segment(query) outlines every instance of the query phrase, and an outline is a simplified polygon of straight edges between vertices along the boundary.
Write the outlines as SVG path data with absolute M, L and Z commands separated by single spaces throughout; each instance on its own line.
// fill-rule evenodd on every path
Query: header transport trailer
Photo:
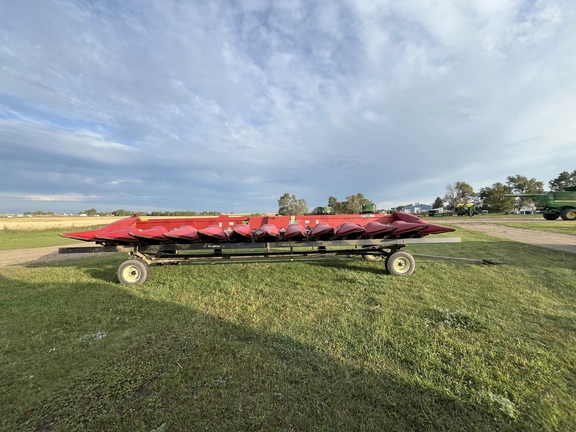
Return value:
M 94 242 L 97 246 L 60 248 L 59 253 L 127 252 L 132 257 L 120 264 L 117 273 L 120 282 L 127 285 L 144 283 L 151 275 L 150 264 L 157 264 L 254 262 L 259 261 L 292 261 L 340 256 L 357 257 L 373 261 L 383 261 L 386 271 L 392 275 L 405 276 L 412 274 L 415 268 L 415 261 L 412 255 L 402 250 L 407 244 L 428 243 L 446 243 L 461 242 L 458 237 L 424 238 L 430 235 L 454 232 L 453 228 L 428 223 L 417 217 L 406 213 L 396 212 L 391 214 L 367 214 L 345 215 L 319 214 L 288 216 L 249 216 L 225 215 L 206 217 L 172 218 L 145 218 L 135 217 L 123 219 L 100 229 L 60 234 L 61 236 L 88 242 Z
M 564 220 L 576 220 L 576 187 L 567 187 L 565 190 L 554 192 L 539 194 L 503 194 L 502 197 L 520 197 L 533 198 L 536 209 L 542 212 L 545 220 L 555 220 L 560 217 Z

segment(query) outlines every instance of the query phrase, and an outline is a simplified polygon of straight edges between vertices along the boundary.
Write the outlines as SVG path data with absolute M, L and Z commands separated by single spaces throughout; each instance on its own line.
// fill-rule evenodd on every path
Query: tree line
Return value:
M 501 213 L 520 209 L 529 205 L 532 201 L 531 197 L 509 198 L 502 198 L 503 194 L 526 194 L 545 193 L 543 181 L 517 174 L 507 177 L 504 183 L 498 182 L 490 186 L 481 188 L 476 192 L 471 185 L 464 181 L 460 181 L 447 185 L 444 197 L 438 196 L 432 204 L 432 208 L 444 208 L 448 210 L 455 210 L 458 204 L 473 203 L 479 210 L 487 210 L 493 213 Z M 327 205 L 332 214 L 356 214 L 361 212 L 364 205 L 374 203 L 361 193 L 345 197 L 345 201 L 340 201 L 334 196 L 329 196 Z M 290 215 L 305 214 L 310 212 L 306 200 L 299 198 L 286 192 L 278 201 L 279 208 L 278 215 Z M 563 190 L 567 187 L 576 187 L 576 170 L 571 172 L 564 171 L 548 182 L 550 192 Z M 404 204 L 389 210 L 400 210 L 413 204 Z
M 120 209 L 109 213 L 115 216 L 131 216 L 135 215 L 140 216 L 174 216 L 178 217 L 197 216 L 217 216 L 221 214 L 221 212 L 213 211 L 166 211 L 138 212 L 129 211 L 129 210 Z M 88 211 L 84 212 L 88 215 Z
M 576 170 L 570 172 L 564 171 L 548 182 L 548 191 L 545 190 L 543 181 L 517 174 L 506 178 L 506 182 L 497 182 L 490 186 L 480 188 L 477 192 L 466 182 L 460 181 L 448 185 L 443 199 L 438 197 L 433 205 L 434 208 L 443 207 L 453 210 L 460 203 L 471 203 L 480 209 L 495 213 L 501 213 L 528 207 L 533 201 L 531 197 L 501 197 L 505 194 L 536 194 L 559 191 L 567 188 L 576 186 Z
M 331 196 L 328 199 L 327 208 L 325 207 L 316 208 L 314 212 L 341 214 L 354 214 L 361 213 L 364 205 L 373 204 L 373 202 L 365 197 L 361 192 L 356 194 L 347 196 L 345 201 L 338 201 L 337 197 Z M 279 208 L 278 213 L 280 215 L 291 215 L 306 214 L 310 212 L 310 210 L 305 199 L 298 199 L 294 194 L 285 193 L 278 201 Z
M 476 192 L 471 185 L 464 181 L 460 181 L 447 185 L 444 197 L 438 196 L 431 205 L 434 209 L 443 207 L 448 210 L 455 210 L 458 204 L 472 203 L 479 209 L 495 213 L 507 212 L 513 210 L 518 210 L 529 205 L 532 201 L 531 197 L 511 198 L 501 198 L 505 194 L 526 194 L 545 193 L 543 181 L 517 174 L 507 177 L 505 183 L 497 182 L 490 186 L 481 188 Z M 79 213 L 89 216 L 101 216 L 110 215 L 122 217 L 137 215 L 138 216 L 217 216 L 222 212 L 212 211 L 156 211 L 148 212 L 120 209 L 109 212 L 100 212 L 94 208 L 90 208 Z M 346 197 L 344 201 L 339 201 L 337 197 L 333 196 L 328 197 L 327 206 L 314 209 L 335 214 L 357 214 L 362 212 L 363 206 L 375 203 L 360 193 Z M 306 200 L 299 198 L 292 194 L 286 193 L 278 199 L 278 215 L 293 215 L 310 213 Z M 564 171 L 548 182 L 549 192 L 562 190 L 568 187 L 576 187 L 576 170 L 570 172 Z M 25 215 L 53 215 L 53 212 L 35 211 L 37 212 L 26 212 Z M 413 204 L 404 204 L 389 210 L 400 210 Z
M 120 209 L 109 212 L 99 212 L 96 208 L 91 208 L 78 213 L 88 216 L 115 216 L 119 217 L 142 216 L 178 216 L 182 217 L 189 216 L 217 216 L 221 214 L 221 212 L 211 211 L 163 211 L 165 212 L 157 211 L 148 212 L 142 211 L 135 211 Z

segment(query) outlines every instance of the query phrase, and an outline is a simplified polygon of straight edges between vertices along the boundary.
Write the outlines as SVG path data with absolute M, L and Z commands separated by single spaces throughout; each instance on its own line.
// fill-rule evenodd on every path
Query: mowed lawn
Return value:
M 118 254 L 25 267 L 0 267 L 0 430 L 114 430 L 333 431 L 426 430 L 509 431 L 576 430 L 576 266 L 575 255 L 497 239 L 482 234 L 458 230 L 463 243 L 407 247 L 413 253 L 497 260 L 506 264 L 490 266 L 418 259 L 416 272 L 411 277 L 394 277 L 384 274 L 381 263 L 371 263 L 358 259 L 309 262 L 152 267 L 152 278 L 144 285 L 127 287 L 116 282 L 116 268 L 126 257 Z

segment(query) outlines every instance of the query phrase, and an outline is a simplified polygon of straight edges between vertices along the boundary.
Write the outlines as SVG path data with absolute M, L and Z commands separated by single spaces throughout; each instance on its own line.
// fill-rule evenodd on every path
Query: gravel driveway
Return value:
M 21 265 L 58 261 L 72 259 L 104 254 L 104 252 L 95 254 L 76 253 L 66 254 L 59 254 L 58 249 L 64 246 L 50 246 L 48 247 L 21 249 L 0 251 L 0 267 L 4 266 Z M 84 244 L 78 247 L 85 247 L 87 244 Z M 93 243 L 88 243 L 91 247 Z
M 449 224 L 459 228 L 482 232 L 495 237 L 512 240 L 519 242 L 572 253 L 576 253 L 576 236 L 566 234 L 552 233 L 527 229 L 504 226 L 496 222 L 488 222 L 475 219 L 466 219 L 464 220 Z M 554 223 L 555 221 L 541 223 Z M 557 222 L 561 224 L 566 222 Z M 519 222 L 515 219 L 514 222 Z

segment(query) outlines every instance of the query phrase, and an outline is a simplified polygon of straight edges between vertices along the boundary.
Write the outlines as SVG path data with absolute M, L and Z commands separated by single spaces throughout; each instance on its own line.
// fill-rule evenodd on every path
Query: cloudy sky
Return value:
M 0 2 L 0 212 L 109 210 L 215 210 L 223 212 L 276 212 L 278 198 L 286 192 L 307 200 L 309 207 L 326 205 L 329 195 L 341 199 L 360 192 L 383 208 L 414 202 L 428 203 L 445 194 L 447 184 L 465 180 L 477 190 L 518 173 L 547 183 L 563 171 L 576 170 L 576 8 L 573 0 L 409 0 L 243 1 L 146 0 L 23 0 Z

